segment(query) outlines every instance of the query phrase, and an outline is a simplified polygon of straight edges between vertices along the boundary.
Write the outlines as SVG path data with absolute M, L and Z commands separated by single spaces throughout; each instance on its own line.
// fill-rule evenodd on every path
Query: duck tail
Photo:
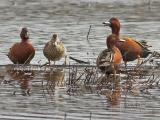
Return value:
M 152 51 L 146 48 L 144 48 L 143 52 L 141 57 L 144 58 L 148 57 L 148 55 L 154 53 Z
M 154 53 L 152 51 L 147 48 L 151 47 L 153 46 L 148 45 L 147 42 L 148 41 L 142 40 L 140 41 L 139 42 L 143 48 L 143 52 L 141 56 L 143 58 L 149 57 L 148 56 L 148 55 Z

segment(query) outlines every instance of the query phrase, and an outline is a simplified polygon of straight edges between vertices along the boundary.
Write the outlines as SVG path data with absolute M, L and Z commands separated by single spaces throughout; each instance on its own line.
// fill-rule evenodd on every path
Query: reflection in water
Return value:
M 116 76 L 116 77 L 115 81 L 113 75 L 108 76 L 104 75 L 106 76 L 101 76 L 98 81 L 99 82 L 98 84 L 98 88 L 100 88 L 101 92 L 101 94 L 105 95 L 107 99 L 107 101 L 109 104 L 115 106 L 113 105 L 117 105 L 120 104 L 121 92 L 120 80 L 120 76 Z
M 63 71 L 61 70 L 57 70 L 59 69 L 52 71 L 54 70 L 52 70 L 48 72 L 47 71 L 44 75 L 44 79 L 47 80 L 47 85 L 53 85 L 54 83 L 54 86 L 63 87 L 64 85 L 64 79 L 65 75 Z
M 11 77 L 11 80 L 10 82 L 14 82 L 12 80 L 13 80 L 17 81 L 20 87 L 22 94 L 22 95 L 26 96 L 24 95 L 30 95 L 31 88 L 31 84 L 30 80 L 32 80 L 34 76 L 34 72 L 32 71 L 28 71 L 14 70 L 7 70 L 8 75 Z M 14 95 L 15 93 L 17 91 L 14 91 Z
M 64 71 L 56 69 L 54 70 L 52 70 L 48 72 L 45 72 L 44 75 L 43 79 L 47 81 L 47 83 L 46 84 L 42 83 L 43 91 L 43 92 L 46 98 L 46 94 L 45 91 L 46 91 L 48 95 L 49 95 L 52 100 L 53 98 L 54 93 L 55 95 L 55 87 L 64 87 L 65 84 L 64 79 L 65 75 Z
M 120 101 L 121 94 L 120 83 L 118 82 L 119 83 L 115 83 L 115 88 L 111 90 L 110 89 L 107 93 L 106 91 L 106 96 L 108 100 L 108 103 L 109 101 L 111 105 L 118 105 Z

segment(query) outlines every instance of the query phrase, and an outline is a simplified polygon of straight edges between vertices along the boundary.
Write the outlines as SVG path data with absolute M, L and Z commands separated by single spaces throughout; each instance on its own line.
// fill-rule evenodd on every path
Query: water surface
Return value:
M 10 47 L 16 42 L 20 41 L 19 34 L 22 27 L 28 27 L 30 34 L 30 40 L 36 49 L 36 54 L 31 64 L 37 64 L 39 60 L 41 64 L 45 63 L 46 59 L 43 55 L 42 51 L 45 43 L 50 40 L 53 33 L 57 32 L 67 48 L 68 54 L 77 58 L 95 63 L 95 59 L 99 52 L 105 48 L 106 48 L 105 41 L 106 37 L 111 33 L 110 29 L 103 26 L 102 22 L 108 20 L 112 17 L 119 17 L 122 27 L 121 32 L 122 36 L 129 36 L 138 40 L 145 40 L 153 46 L 150 50 L 159 51 L 160 25 L 160 4 L 159 0 L 136 0 L 134 1 L 124 0 L 48 0 L 0 0 L 0 46 L 1 50 L 0 55 L 0 65 L 6 65 L 11 63 L 6 55 Z M 92 87 L 93 91 L 89 88 L 85 88 L 77 93 L 70 95 L 66 92 L 68 88 L 63 82 L 60 85 L 54 82 L 50 82 L 51 86 L 47 86 L 48 84 L 46 76 L 50 76 L 51 77 L 49 73 L 31 73 L 27 76 L 20 73 L 22 76 L 17 78 L 14 73 L 8 73 L 5 68 L 1 68 L 0 101 L 0 118 L 6 120 L 16 119 L 17 120 L 38 120 L 42 119 L 51 120 L 63 120 L 66 112 L 67 120 L 89 120 L 91 115 L 93 120 L 120 119 L 129 119 L 127 120 L 135 119 L 158 120 L 160 117 L 160 105 L 159 88 L 150 89 L 151 94 L 142 94 L 138 95 L 128 94 L 120 90 L 116 93 L 119 97 L 116 105 L 112 105 L 104 94 L 98 94 Z M 87 33 L 90 25 L 92 25 L 89 37 L 90 45 L 87 40 Z M 63 64 L 63 58 L 62 60 L 56 64 Z M 29 89 L 30 95 L 25 95 Z

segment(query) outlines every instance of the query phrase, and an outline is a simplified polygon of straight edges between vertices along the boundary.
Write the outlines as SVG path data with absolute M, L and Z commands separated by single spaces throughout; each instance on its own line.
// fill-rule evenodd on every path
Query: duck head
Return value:
M 20 36 L 22 40 L 23 41 L 27 41 L 29 39 L 29 35 L 28 30 L 27 28 L 22 28 L 20 35 Z
M 51 40 L 53 43 L 57 42 L 59 40 L 58 35 L 57 33 L 54 33 Z
M 112 34 L 117 34 L 115 35 L 119 36 L 120 28 L 120 23 L 118 19 L 119 18 L 112 17 L 109 21 L 105 22 L 103 22 L 104 26 L 109 26 L 111 28 L 112 32 Z

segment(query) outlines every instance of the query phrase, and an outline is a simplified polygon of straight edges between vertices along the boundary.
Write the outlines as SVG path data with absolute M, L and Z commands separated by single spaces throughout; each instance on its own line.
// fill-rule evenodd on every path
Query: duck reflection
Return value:
M 105 75 L 105 76 L 100 77 L 99 79 L 99 83 L 98 83 L 100 87 L 101 93 L 102 94 L 106 96 L 107 100 L 107 101 L 111 106 L 118 105 L 119 105 L 121 96 L 121 91 L 120 80 L 120 76 L 116 76 L 116 80 L 114 80 L 114 76 L 109 76 L 109 77 Z
M 54 86 L 63 87 L 64 85 L 64 78 L 65 76 L 64 71 L 60 70 L 56 69 L 58 70 L 52 70 L 48 72 L 47 71 L 44 75 L 46 81 L 47 79 L 47 83 L 49 86 L 49 84 L 53 85 L 54 83 Z
M 25 95 L 30 95 L 31 87 L 31 82 L 30 82 L 34 77 L 34 72 L 32 71 L 28 71 L 14 70 L 7 70 L 7 74 L 12 78 L 10 79 L 17 81 L 19 86 L 20 86 L 20 87 L 22 94 L 22 95 L 27 96 Z M 17 91 L 14 91 L 14 95 L 16 92 Z
M 44 80 L 48 81 L 47 82 L 44 86 L 44 84 L 42 84 L 44 90 L 45 89 L 46 90 L 48 95 L 50 95 L 51 99 L 53 96 L 51 95 L 54 95 L 55 91 L 55 87 L 60 88 L 58 87 L 63 87 L 64 86 L 64 82 L 65 74 L 63 70 L 55 69 L 57 70 L 52 70 L 48 72 L 47 71 L 44 75 Z M 45 96 L 46 96 L 46 95 L 44 92 Z

